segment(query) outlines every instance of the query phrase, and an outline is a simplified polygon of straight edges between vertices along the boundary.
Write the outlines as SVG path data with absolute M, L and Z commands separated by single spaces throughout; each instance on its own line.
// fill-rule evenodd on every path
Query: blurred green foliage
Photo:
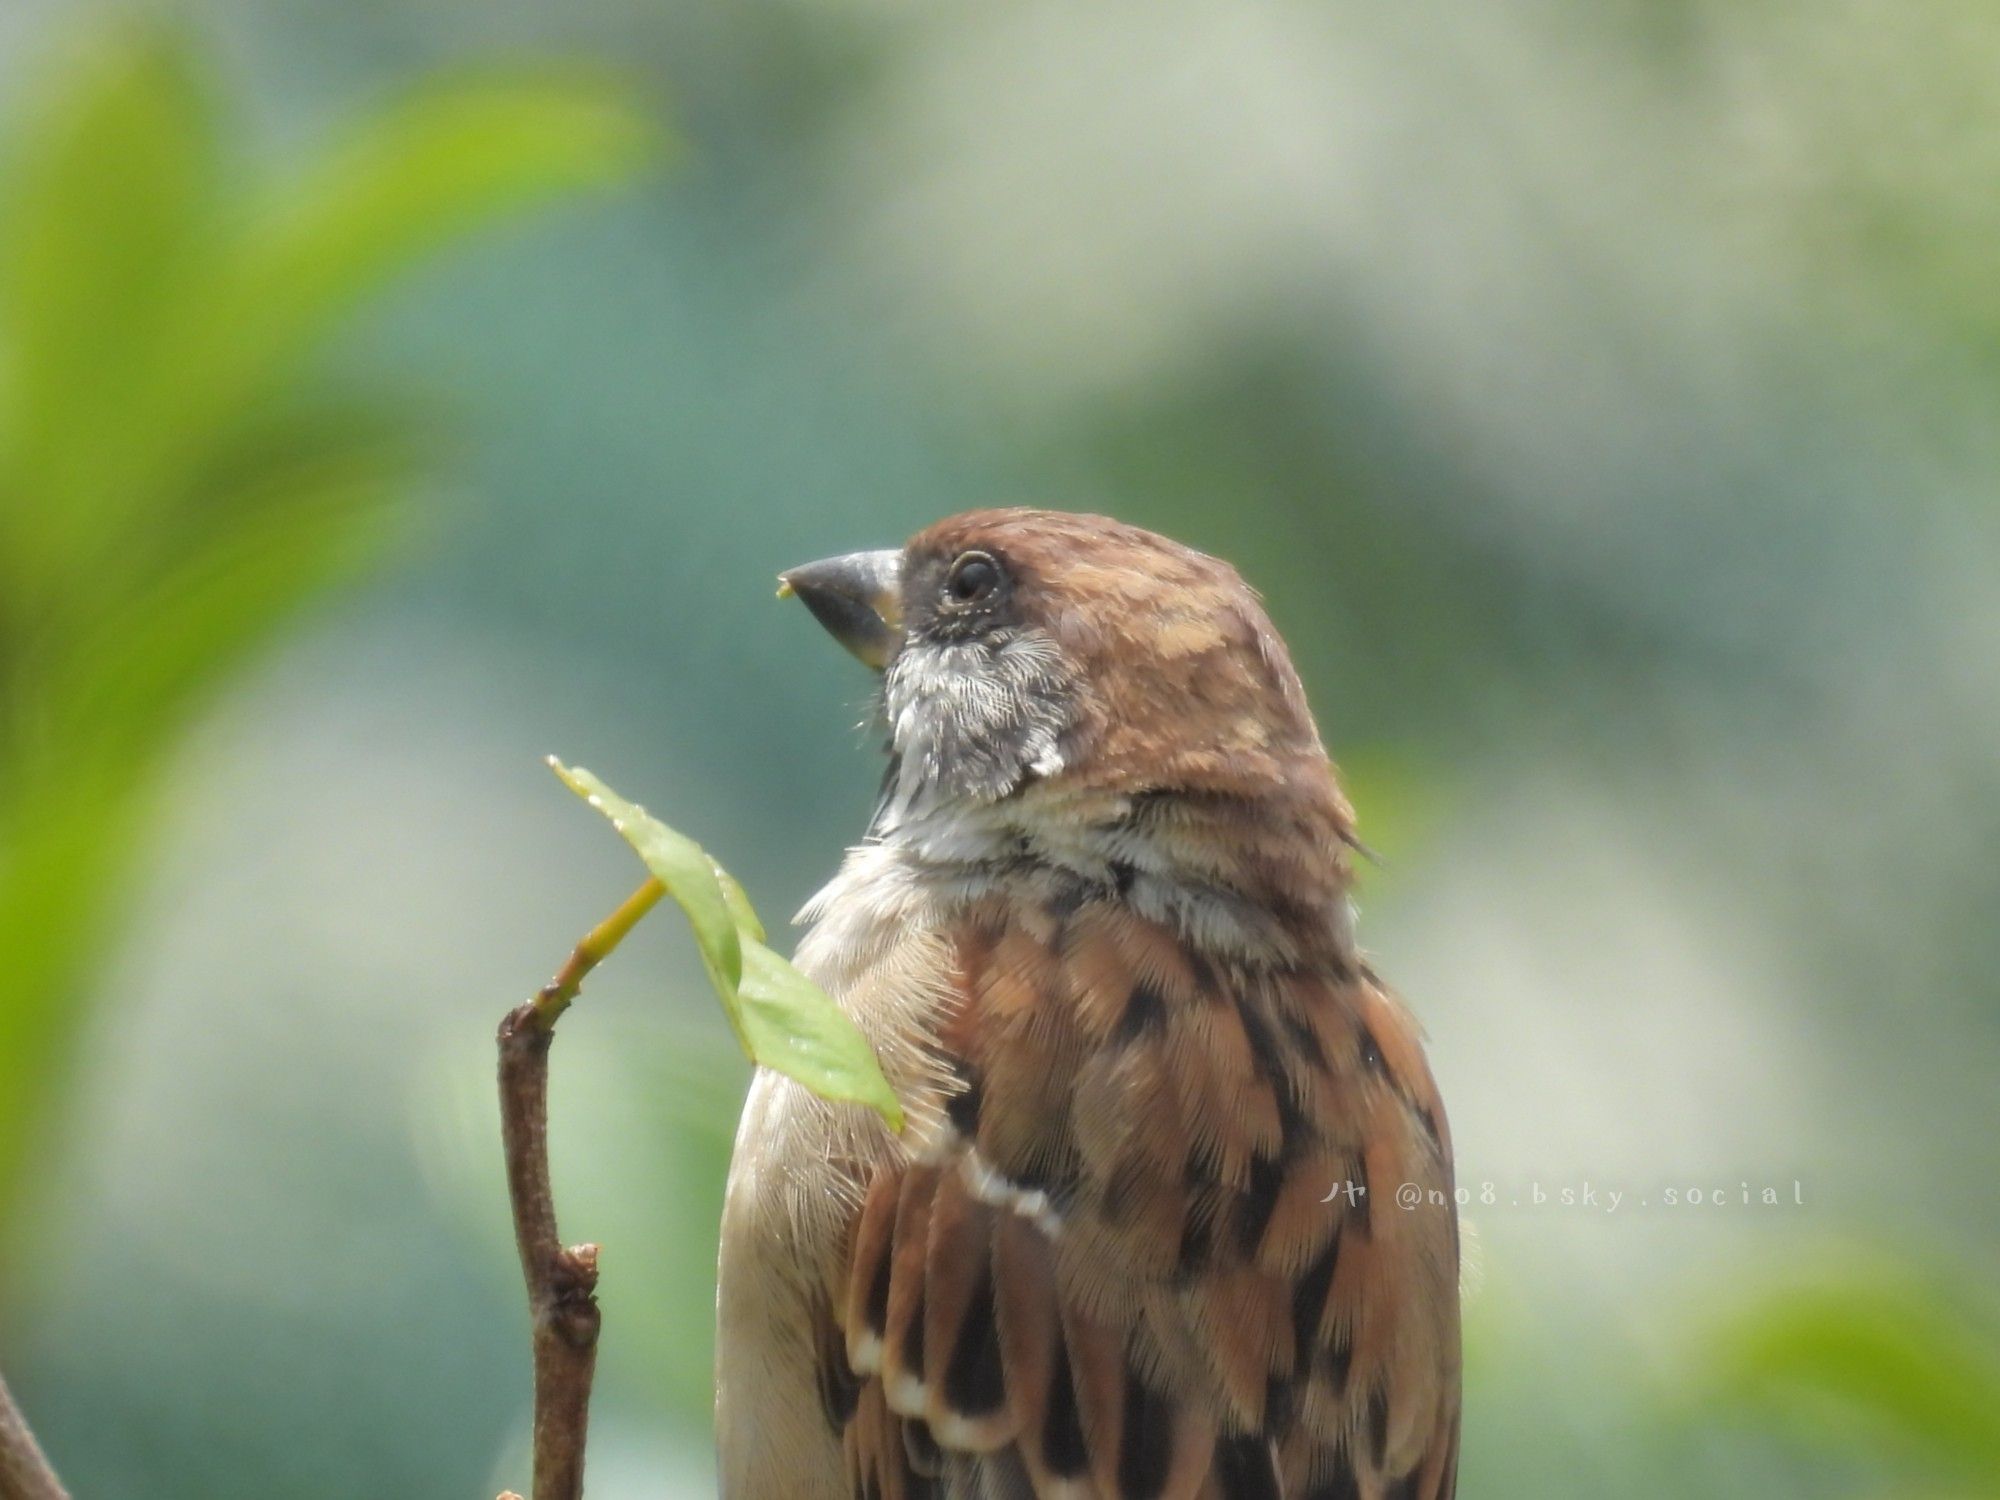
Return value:
M 107 39 L 17 127 L 0 210 L 0 953 L 0 1224 L 8 1226 L 57 1111 L 93 968 L 116 940 L 115 916 L 143 836 L 157 775 L 201 695 L 311 604 L 376 558 L 429 453 L 429 433 L 402 402 L 327 375 L 327 350 L 344 317 L 419 259 L 503 218 L 565 194 L 626 179 L 655 144 L 644 121 L 605 78 L 475 77 L 429 82 L 359 125 L 320 158 L 239 190 L 220 105 L 185 40 L 170 31 L 123 29 Z
M 1709 1383 L 1719 1407 L 1733 1419 L 1755 1418 L 1786 1433 L 1808 1452 L 1834 1451 L 1864 1460 L 1897 1477 L 1890 1493 L 1974 1497 L 2000 1496 L 2000 1324 L 1989 1290 L 1974 1286 L 1961 1274 L 1931 1272 L 1884 1256 L 1864 1265 L 1829 1267 L 1815 1276 L 1787 1271 L 1717 1331 L 1705 1356 Z

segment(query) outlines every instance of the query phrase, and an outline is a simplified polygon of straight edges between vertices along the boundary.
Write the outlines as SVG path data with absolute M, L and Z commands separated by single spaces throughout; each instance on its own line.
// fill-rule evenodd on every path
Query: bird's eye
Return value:
M 1002 576 L 998 563 L 986 553 L 974 551 L 966 553 L 957 558 L 946 577 L 943 591 L 947 600 L 956 604 L 971 604 L 990 597 L 999 586 Z

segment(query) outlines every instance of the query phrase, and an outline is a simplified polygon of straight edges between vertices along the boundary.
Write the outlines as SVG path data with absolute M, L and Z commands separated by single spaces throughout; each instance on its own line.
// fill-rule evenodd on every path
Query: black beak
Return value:
M 795 594 L 835 639 L 868 666 L 881 671 L 902 637 L 901 590 L 902 552 L 893 549 L 850 554 L 804 565 L 780 574 L 780 597 Z

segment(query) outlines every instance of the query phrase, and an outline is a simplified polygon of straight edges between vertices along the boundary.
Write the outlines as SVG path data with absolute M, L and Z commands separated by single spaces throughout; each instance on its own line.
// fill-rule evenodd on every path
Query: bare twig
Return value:
M 547 1060 L 556 1020 L 578 995 L 584 976 L 608 955 L 665 892 L 657 880 L 649 880 L 578 945 L 547 987 L 503 1018 L 497 1035 L 503 1146 L 516 1236 L 531 1313 L 534 1380 L 533 1493 L 535 1500 L 581 1500 L 589 1403 L 601 1320 L 595 1297 L 598 1249 L 593 1243 L 564 1248 L 558 1234 L 547 1155 Z
M 4 1378 L 0 1378 L 0 1500 L 68 1500 L 67 1493 L 48 1462 L 7 1387 Z

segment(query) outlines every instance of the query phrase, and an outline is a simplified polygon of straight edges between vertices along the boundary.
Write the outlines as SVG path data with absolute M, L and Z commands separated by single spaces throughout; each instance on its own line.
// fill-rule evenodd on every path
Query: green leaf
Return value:
M 380 558 L 394 532 L 399 503 L 416 473 L 417 441 L 399 425 L 385 422 L 368 433 L 343 423 L 318 444 L 295 438 L 285 451 L 268 450 L 240 472 L 217 471 L 209 487 L 211 501 L 227 522 L 186 536 L 184 558 L 84 623 L 41 689 L 47 723 L 66 756 L 140 753 L 171 727 L 214 681 L 292 615 Z
M 227 289 L 229 323 L 243 339 L 218 350 L 233 385 L 288 354 L 402 268 L 474 228 L 557 195 L 622 182 L 658 151 L 660 137 L 609 78 L 580 76 L 570 80 L 542 78 L 469 78 L 433 83 L 367 123 L 347 144 L 267 207 L 244 248 Z
M 852 1020 L 823 991 L 796 968 L 760 942 L 745 941 L 745 975 L 740 991 L 742 1030 L 749 1037 L 751 1058 L 801 1082 L 823 1097 L 858 1102 L 879 1112 L 895 1129 L 902 1129 L 903 1112 L 867 1039 Z
M 0 1294 L 8 1293 L 15 1254 L 26 1265 L 35 1215 L 24 1208 L 56 1198 L 66 1178 L 50 1169 L 51 1154 L 63 1147 L 60 1111 L 81 1041 L 79 977 L 104 944 L 100 914 L 126 894 L 123 880 L 147 786 L 105 779 L 86 766 L 82 775 L 54 787 L 38 777 L 34 790 L 0 808 L 0 950 L 8 969 L 0 984 L 0 1252 Z
M 587 769 L 567 767 L 551 757 L 550 766 L 565 784 L 608 818 L 687 916 L 711 979 L 727 1001 L 733 999 L 743 979 L 743 949 L 738 924 L 713 861 L 697 843 L 653 818 L 644 808 L 621 797 Z
M 28 1180 L 36 1152 L 50 1143 L 47 1121 L 67 1085 L 77 1037 L 79 985 L 104 942 L 101 917 L 125 896 L 124 868 L 142 841 L 158 754 L 225 670 L 262 643 L 274 628 L 379 555 L 407 475 L 393 453 L 345 448 L 309 465 L 272 470 L 264 476 L 284 489 L 282 508 L 247 505 L 237 523 L 211 537 L 182 567 L 98 620 L 38 677 L 17 665 L 13 678 L 41 708 L 44 735 L 6 758 L 7 785 L 0 792 L 0 953 L 7 956 L 7 975 L 0 982 L 0 1211 Z
M 1968 1314 L 1977 1301 L 1972 1289 L 1937 1287 L 1909 1267 L 1886 1263 L 1779 1289 L 1734 1318 L 1719 1334 L 1712 1357 L 1711 1378 L 1716 1395 L 1728 1406 L 1760 1408 L 1815 1445 L 1828 1440 L 1895 1450 L 1955 1469 L 1991 1493 L 2000 1493 L 2000 1333 L 1990 1320 Z
M 216 184 L 226 178 L 194 67 L 165 32 L 144 32 L 119 44 L 27 134 L 40 145 L 16 174 L 0 256 L 0 293 L 11 344 L 0 422 L 13 438 L 0 460 L 0 490 L 35 496 L 40 503 L 0 508 L 0 566 L 13 565 L 23 614 L 38 618 L 67 581 L 147 562 L 133 535 L 136 525 L 201 499 L 199 481 L 209 457 L 251 410 L 293 382 L 346 315 L 419 260 L 491 223 L 563 194 L 622 181 L 654 153 L 658 134 L 607 77 L 460 78 L 428 82 L 357 129 L 343 146 L 285 176 L 284 186 L 218 213 Z M 157 523 L 139 539 L 172 534 Z
M 827 994 L 763 942 L 765 933 L 740 885 L 696 844 L 621 797 L 590 772 L 565 766 L 551 757 L 550 765 L 565 784 L 605 814 L 689 917 L 710 978 L 742 1046 L 752 1061 L 794 1079 L 824 1098 L 860 1103 L 878 1112 L 896 1130 L 903 1128 L 903 1111 L 865 1035 Z
M 763 943 L 768 935 L 752 907 L 742 886 L 711 857 L 711 863 L 733 917 L 743 935 L 754 942 Z
M 0 453 L 0 486 L 37 502 L 0 504 L 0 563 L 10 572 L 9 588 L 34 587 L 72 567 L 104 531 L 102 511 L 114 508 L 121 519 L 141 515 L 157 495 L 112 490 L 104 476 L 117 467 L 127 407 L 156 376 L 180 300 L 214 239 L 217 166 L 209 114 L 188 55 L 156 30 L 123 27 L 87 52 L 78 72 L 55 83 L 19 135 L 24 144 L 5 185 L 0 254 L 0 305 L 5 319 L 5 451 Z
M 316 368 L 346 318 L 415 261 L 509 215 L 576 190 L 623 180 L 650 149 L 654 131 L 623 88 L 586 76 L 430 80 L 348 132 L 344 148 L 264 174 L 226 150 L 235 137 L 193 45 L 170 24 L 118 26 L 82 49 L 76 67 L 26 67 L 32 110 L 12 124 L 0 204 L 0 960 L 0 1299 L 9 1269 L 26 1263 L 35 1226 L 22 1204 L 28 1187 L 62 1180 L 43 1152 L 59 1138 L 93 968 L 109 950 L 150 820 L 159 771 L 207 694 L 311 605 L 374 563 L 437 444 L 399 393 L 344 396 Z

